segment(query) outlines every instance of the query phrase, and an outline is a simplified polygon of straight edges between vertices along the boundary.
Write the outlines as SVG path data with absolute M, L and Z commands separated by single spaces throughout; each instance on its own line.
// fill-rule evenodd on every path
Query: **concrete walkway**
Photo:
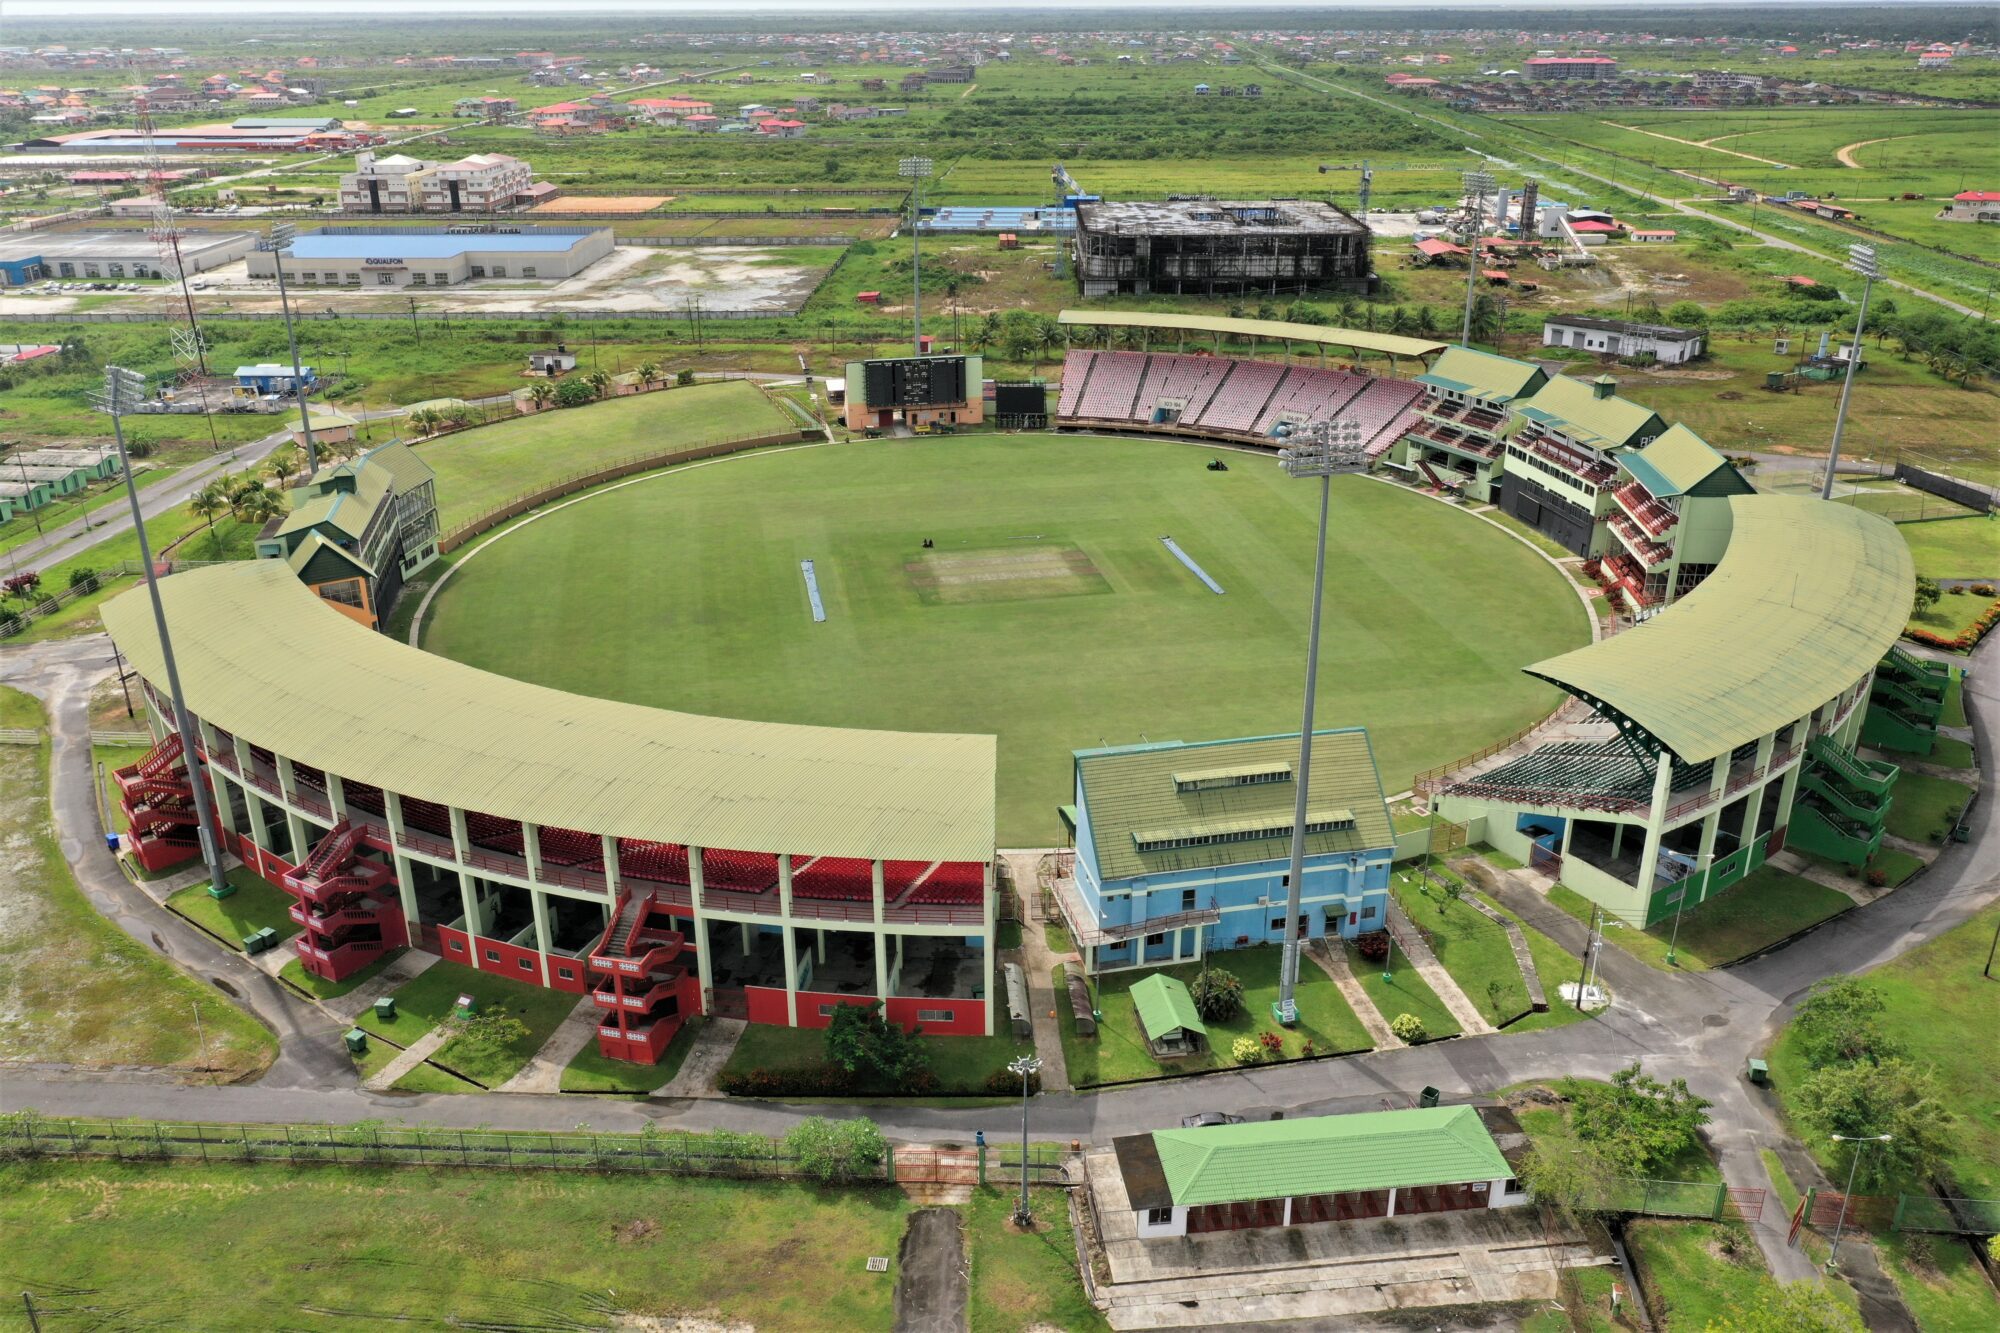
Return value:
M 745 1020 L 723 1017 L 710 1017 L 705 1020 L 681 1066 L 673 1078 L 656 1092 L 655 1096 L 665 1098 L 689 1098 L 713 1095 L 715 1078 L 726 1064 L 748 1024 Z
M 585 995 L 524 1067 L 496 1090 L 506 1092 L 557 1093 L 561 1091 L 561 1078 L 570 1061 L 594 1040 L 598 1028 L 597 1007 L 592 997 Z
M 1466 1035 L 1485 1035 L 1497 1031 L 1464 994 L 1455 981 L 1437 960 L 1429 945 L 1396 901 L 1392 897 L 1389 901 L 1389 917 L 1399 945 L 1412 966 L 1437 995 Z
M 363 1082 L 363 1090 L 370 1092 L 383 1092 L 389 1090 L 396 1081 L 426 1060 L 447 1041 L 450 1033 L 446 1025 L 441 1024 L 419 1038 L 374 1075 Z
M 320 1001 L 320 1007 L 349 1024 L 371 1008 L 377 999 L 391 993 L 442 960 L 440 956 L 417 949 L 406 949 L 378 974 L 343 995 Z
M 1073 952 L 1060 954 L 1050 950 L 1040 921 L 1022 920 L 1022 944 L 1016 959 L 1024 970 L 1029 989 L 1030 1015 L 1037 1055 L 1042 1063 L 1040 1075 L 1044 1092 L 1065 1092 L 1071 1089 L 1060 1034 L 1060 1007 L 1069 1003 L 1067 994 L 1057 995 L 1052 974 L 1057 964 L 1067 964 L 1073 969 L 1081 966 L 1080 956 Z M 1039 849 L 1002 853 L 1009 866 L 1025 914 L 1028 895 L 1039 892 L 1038 869 L 1044 853 Z
M 1322 938 L 1309 941 L 1305 955 L 1333 981 L 1378 1050 L 1399 1048 L 1406 1044 L 1395 1036 L 1388 1023 L 1365 990 L 1353 976 L 1343 949 L 1336 950 Z

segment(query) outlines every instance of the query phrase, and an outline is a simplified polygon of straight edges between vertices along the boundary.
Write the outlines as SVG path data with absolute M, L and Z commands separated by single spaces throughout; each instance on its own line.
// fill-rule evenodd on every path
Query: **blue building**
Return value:
M 309 365 L 300 367 L 300 374 L 296 376 L 290 363 L 261 363 L 238 366 L 233 373 L 239 388 L 250 390 L 258 394 L 291 394 L 301 380 L 309 388 L 317 383 L 316 370 Z
M 1197 959 L 1213 951 L 1282 941 L 1294 806 L 1297 735 L 1189 743 L 1178 741 L 1074 751 L 1075 804 L 1066 812 L 1075 832 L 1075 877 L 1059 884 L 1058 902 L 1090 973 Z M 1353 936 L 1385 928 L 1394 832 L 1366 732 L 1358 727 L 1315 731 L 1302 903 L 1304 936 Z

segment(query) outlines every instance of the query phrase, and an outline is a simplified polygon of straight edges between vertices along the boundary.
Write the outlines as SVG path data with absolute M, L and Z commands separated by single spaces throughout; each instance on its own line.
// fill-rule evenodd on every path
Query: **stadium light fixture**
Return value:
M 209 895 L 220 900 L 236 891 L 226 879 L 214 833 L 216 821 L 178 673 L 144 519 L 122 431 L 122 416 L 145 398 L 145 379 L 139 372 L 107 364 L 103 386 L 93 395 L 95 407 L 109 415 L 139 549 L 140 561 L 150 600 L 167 678 L 175 722 L 195 806 L 200 852 L 210 874 Z
M 1826 472 L 1821 491 L 1821 499 L 1832 499 L 1841 446 L 1855 372 L 1862 355 L 1862 338 L 1873 282 L 1881 276 L 1874 245 L 1857 244 L 1849 246 L 1849 270 L 1863 276 L 1864 286 L 1858 309 L 1853 343 L 1849 351 L 1839 400 Z
M 1845 1222 L 1850 1211 L 1853 1187 L 1859 1161 L 1867 1143 L 1890 1143 L 1893 1137 L 1887 1133 L 1873 1136 L 1846 1136 L 1838 1134 L 1829 1135 L 1832 1141 L 1854 1145 L 1846 1187 L 1842 1197 L 1842 1203 L 1825 1268 L 1830 1271 L 1835 1268 Z
M 1295 810 L 1290 845 L 1279 996 L 1272 1009 L 1278 1022 L 1289 1027 L 1297 1021 L 1296 991 L 1300 958 L 1300 923 L 1308 799 L 1323 596 L 1331 478 L 1337 474 L 1364 470 L 1368 462 L 1361 423 L 1350 416 L 1316 420 L 1293 435 L 1279 454 L 1280 466 L 1292 479 L 1320 479 L 1321 487 L 1299 758 L 1295 782 Z
M 1014 1219 L 1016 1225 L 1023 1229 L 1032 1228 L 1034 1220 L 1029 1201 L 1029 1165 L 1028 1104 L 1030 1083 L 1034 1075 L 1039 1072 L 1042 1062 L 1038 1056 L 1026 1055 L 1011 1061 L 1007 1068 L 1022 1079 L 1022 1150 L 1020 1196 Z
M 1461 344 L 1469 348 L 1477 278 L 1479 271 L 1479 240 L 1482 227 L 1483 208 L 1486 197 L 1498 187 L 1494 176 L 1484 171 L 1462 172 L 1462 188 L 1471 200 L 1471 215 L 1469 229 L 1468 275 Z
M 271 225 L 266 236 L 258 242 L 258 248 L 271 254 L 278 283 L 284 322 L 287 334 L 294 377 L 294 389 L 298 396 L 303 436 L 307 458 L 307 477 L 317 471 L 316 443 L 313 436 L 306 392 L 293 319 L 290 309 L 283 263 L 284 254 L 295 238 L 295 226 L 287 222 L 278 222 Z
M 919 156 L 899 159 L 898 176 L 912 180 L 911 232 L 913 264 L 913 355 L 922 355 L 920 243 L 921 201 L 921 188 L 923 180 L 932 176 L 934 164 L 932 158 Z

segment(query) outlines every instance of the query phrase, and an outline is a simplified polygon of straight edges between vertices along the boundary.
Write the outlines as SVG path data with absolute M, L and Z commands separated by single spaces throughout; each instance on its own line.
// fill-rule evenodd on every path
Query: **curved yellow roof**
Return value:
M 1600 701 L 1631 719 L 1687 762 L 1708 760 L 1787 725 L 1835 697 L 1873 668 L 1897 640 L 1911 613 L 1915 568 L 1907 545 L 1892 523 L 1853 506 L 1797 496 L 1751 495 L 1730 498 L 1731 534 L 1722 562 L 1697 588 L 1656 617 L 1611 638 L 1535 664 L 1525 670 L 1591 701 Z
M 1146 311 L 1063 310 L 1057 320 L 1063 326 L 1151 328 L 1179 332 L 1217 333 L 1264 339 L 1332 345 L 1399 356 L 1423 357 L 1444 351 L 1450 345 L 1440 341 L 1322 325 Z
M 405 646 L 342 615 L 301 584 L 283 561 L 259 560 L 176 574 L 160 584 L 188 707 L 214 725 L 297 761 L 402 794 L 510 818 L 626 837 L 741 850 L 875 859 L 989 861 L 993 855 L 996 743 L 991 735 L 923 734 L 791 725 L 695 715 L 587 697 L 509 679 Z M 146 592 L 137 588 L 106 603 L 104 624 L 140 674 L 164 688 L 165 676 Z

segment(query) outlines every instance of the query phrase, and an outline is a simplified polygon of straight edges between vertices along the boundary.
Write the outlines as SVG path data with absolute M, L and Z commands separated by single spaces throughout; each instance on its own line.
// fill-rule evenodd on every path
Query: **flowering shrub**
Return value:
M 1259 1040 L 1265 1050 L 1271 1057 L 1276 1058 L 1282 1056 L 1283 1041 L 1281 1035 L 1273 1031 L 1266 1031 L 1259 1034 Z
M 2000 601 L 1996 601 L 1977 617 L 1965 631 L 1956 636 L 1948 637 L 1922 628 L 1910 627 L 1903 632 L 1905 636 L 1918 642 L 1938 647 L 1959 651 L 1968 650 L 1977 645 L 2000 619 Z
M 1255 1037 L 1245 1036 L 1234 1039 L 1231 1048 L 1231 1056 L 1234 1062 L 1240 1065 L 1256 1064 L 1262 1061 L 1264 1054 L 1264 1047 Z
M 1356 949 L 1364 960 L 1377 963 L 1387 960 L 1391 952 L 1391 939 L 1387 931 L 1374 931 L 1356 937 Z

